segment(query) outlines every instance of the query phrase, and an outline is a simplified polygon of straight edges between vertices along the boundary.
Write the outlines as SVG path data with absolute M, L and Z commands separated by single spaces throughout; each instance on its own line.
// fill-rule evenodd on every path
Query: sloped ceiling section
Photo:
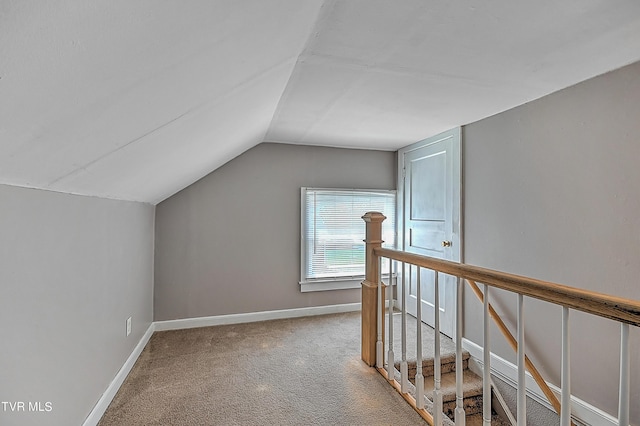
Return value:
M 581 0 L 522 2 L 507 0 L 439 1 L 409 0 L 189 0 L 60 0 L 52 3 L 36 0 L 4 0 L 0 2 L 0 183 L 157 204 L 262 141 L 393 150 L 453 127 L 475 121 L 640 59 L 640 1 Z
M 263 141 L 277 104 L 318 15 L 322 2 L 290 0 L 114 1 L 67 0 L 63 2 L 49 2 L 17 0 L 0 3 L 0 183 L 112 198 L 156 203 L 185 187 L 249 148 Z
M 294 143 L 386 149 L 394 150 L 446 130 L 484 118 L 640 59 L 640 1 L 589 0 L 517 2 L 498 0 L 456 1 L 388 1 L 351 0 L 335 2 L 318 23 L 310 42 L 300 57 L 267 135 L 267 140 Z

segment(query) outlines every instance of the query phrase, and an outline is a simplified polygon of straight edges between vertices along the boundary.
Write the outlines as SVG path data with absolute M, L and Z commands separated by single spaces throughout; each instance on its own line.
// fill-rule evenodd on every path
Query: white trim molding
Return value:
M 581 425 L 591 425 L 614 426 L 618 425 L 617 419 L 613 416 L 603 411 L 572 395 L 571 398 L 571 406 L 572 416 L 575 423 Z M 516 365 L 492 353 L 491 356 L 491 373 L 501 379 L 514 388 L 517 388 L 517 380 L 518 374 Z M 527 396 L 544 406 L 550 410 L 555 411 L 540 388 L 531 374 L 526 371 L 526 382 Z M 463 349 L 467 350 L 477 363 L 482 367 L 483 352 L 483 348 L 470 340 L 463 338 L 462 343 Z M 561 393 L 560 388 L 548 382 L 549 386 L 559 399 Z
M 324 291 L 330 290 L 351 289 L 361 289 L 364 279 L 364 277 L 342 279 L 319 280 L 300 282 L 301 292 Z M 397 280 L 397 274 L 392 274 L 391 285 L 395 287 Z M 382 279 L 388 283 L 389 275 L 387 272 L 386 274 L 382 274 Z
M 331 305 L 311 307 L 246 313 L 182 319 L 161 321 L 155 322 L 155 331 L 159 331 L 183 329 L 212 326 L 221 325 L 254 322 L 269 320 L 301 317 L 337 313 L 357 311 L 361 310 L 361 303 L 352 303 L 350 304 Z
M 84 421 L 83 426 L 96 426 L 102 417 L 139 357 L 155 330 L 154 323 L 151 323 L 147 330 L 123 365 L 118 372 L 113 380 L 109 385 L 88 416 Z
M 320 306 L 247 313 L 183 319 L 152 322 L 145 333 L 92 410 L 84 422 L 82 426 L 96 426 L 102 417 L 139 357 L 141 353 L 155 331 L 176 330 L 221 325 L 254 322 L 269 320 L 302 317 L 338 313 L 361 311 L 361 303 L 345 304 Z
M 300 282 L 300 292 L 304 292 L 327 291 L 332 290 L 355 289 L 361 289 L 361 284 L 364 279 L 363 276 L 355 279 L 343 279 L 307 281 Z

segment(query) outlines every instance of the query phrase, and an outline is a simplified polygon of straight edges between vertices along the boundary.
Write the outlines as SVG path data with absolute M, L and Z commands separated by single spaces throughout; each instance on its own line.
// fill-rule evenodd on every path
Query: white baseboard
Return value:
M 577 424 L 588 425 L 617 426 L 618 422 L 616 418 L 576 397 L 572 395 L 571 402 L 572 417 Z M 492 353 L 491 356 L 491 373 L 498 377 L 513 387 L 517 389 L 517 366 L 510 362 Z M 553 408 L 531 374 L 526 371 L 526 381 L 527 395 L 550 410 L 554 411 Z M 483 355 L 483 348 L 470 340 L 463 338 L 462 344 L 463 348 L 468 351 L 478 364 L 482 365 Z M 555 385 L 548 383 L 549 386 L 560 400 L 560 389 Z
M 255 322 L 276 319 L 292 318 L 357 311 L 361 310 L 361 303 L 344 304 L 311 307 L 248 313 L 162 321 L 153 322 L 150 326 L 116 375 L 83 424 L 83 426 L 96 426 L 102 417 L 129 373 L 144 348 L 155 331 L 175 330 L 219 325 Z
M 173 320 L 159 321 L 155 322 L 155 331 L 159 331 L 183 329 L 221 325 L 236 324 L 269 320 L 301 317 L 337 313 L 357 311 L 361 310 L 361 303 L 344 304 L 312 307 L 245 313 L 193 318 Z
M 93 426 L 97 425 L 118 391 L 138 358 L 154 332 L 154 323 L 151 323 L 147 330 L 123 365 L 120 369 L 111 383 L 98 401 L 89 415 L 83 424 L 83 426 Z

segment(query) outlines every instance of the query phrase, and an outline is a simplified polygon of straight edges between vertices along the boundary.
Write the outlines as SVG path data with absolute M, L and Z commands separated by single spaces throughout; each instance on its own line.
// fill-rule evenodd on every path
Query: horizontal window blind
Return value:
M 351 277 L 363 277 L 365 269 L 365 223 L 361 217 L 368 211 L 382 212 L 387 218 L 383 223 L 383 245 L 387 247 L 395 247 L 395 191 L 354 190 L 307 188 L 302 188 L 302 227 L 301 231 L 302 241 L 302 261 L 301 282 L 317 280 L 344 279 Z M 383 268 L 383 273 L 388 273 L 388 263 Z

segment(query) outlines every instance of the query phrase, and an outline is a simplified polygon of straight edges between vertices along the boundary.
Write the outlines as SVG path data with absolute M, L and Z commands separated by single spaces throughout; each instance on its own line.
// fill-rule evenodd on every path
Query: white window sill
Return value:
M 364 279 L 363 277 L 359 278 L 344 280 L 311 281 L 300 282 L 300 291 L 305 292 L 324 291 L 335 290 L 352 289 L 361 288 L 361 284 Z
M 309 281 L 300 282 L 300 291 L 303 292 L 328 291 L 333 290 L 356 289 L 361 288 L 361 284 L 365 277 L 356 277 L 358 278 L 338 279 L 333 279 Z M 388 274 L 382 276 L 385 283 L 388 279 Z M 394 278 L 392 285 L 395 285 L 395 273 Z

